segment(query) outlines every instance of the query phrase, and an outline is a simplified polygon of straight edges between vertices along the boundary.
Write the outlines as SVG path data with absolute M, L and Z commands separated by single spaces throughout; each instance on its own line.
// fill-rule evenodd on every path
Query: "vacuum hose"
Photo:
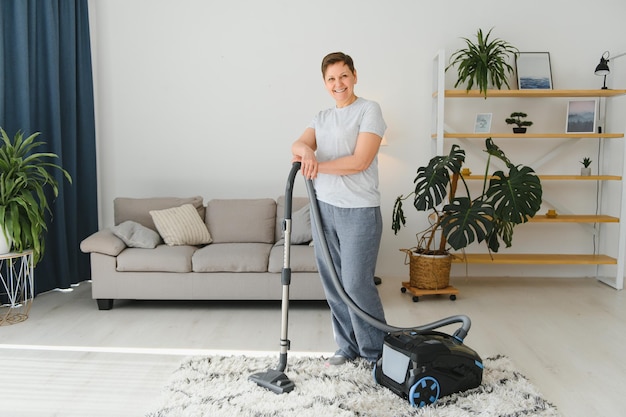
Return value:
M 323 231 L 321 217 L 315 191 L 312 180 L 306 178 L 306 183 L 307 191 L 310 202 L 311 212 L 315 225 L 315 231 L 318 238 L 315 243 L 324 258 L 326 264 L 329 268 L 331 275 L 332 281 L 341 298 L 349 307 L 353 311 L 362 319 L 374 327 L 388 333 L 402 331 L 411 331 L 419 333 L 430 331 L 454 323 L 462 323 L 462 326 L 453 335 L 456 339 L 462 342 L 471 327 L 471 321 L 469 317 L 465 315 L 457 315 L 449 317 L 427 324 L 419 326 L 405 328 L 392 326 L 380 321 L 361 309 L 350 297 L 345 291 L 344 287 L 339 279 L 333 263 Z

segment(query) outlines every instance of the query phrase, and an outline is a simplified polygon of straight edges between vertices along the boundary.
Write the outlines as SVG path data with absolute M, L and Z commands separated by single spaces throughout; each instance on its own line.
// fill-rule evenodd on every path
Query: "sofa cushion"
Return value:
M 204 219 L 205 213 L 205 208 L 203 205 L 203 198 L 200 196 L 186 198 L 166 197 L 142 198 L 133 198 L 119 197 L 114 200 L 114 224 L 117 225 L 128 220 L 134 221 L 155 231 L 157 230 L 149 211 L 152 210 L 160 210 L 174 207 L 178 207 L 184 204 L 191 204 L 196 208 L 201 219 Z
M 284 194 L 277 199 L 276 210 L 277 208 L 276 216 L 275 239 L 276 242 L 283 238 L 283 223 L 285 216 L 284 210 L 286 209 L 284 204 L 285 200 Z M 294 230 L 296 217 L 296 213 L 308 205 L 309 205 L 309 199 L 306 197 L 292 197 L 292 211 L 291 215 L 292 219 L 292 243 L 294 243 Z M 307 221 L 309 222 L 309 231 L 310 229 L 310 217 Z
M 151 249 L 156 247 L 161 242 L 161 238 L 158 233 L 136 222 L 128 220 L 116 226 L 110 227 L 113 234 L 122 240 L 128 247 L 147 248 Z
M 276 211 L 276 202 L 272 199 L 214 199 L 207 202 L 206 213 L 206 222 L 214 243 L 274 243 L 274 230 Z
M 193 254 L 192 263 L 193 272 L 267 272 L 269 254 L 273 245 L 264 243 L 215 243 L 199 249 Z
M 192 255 L 198 249 L 194 246 L 174 246 L 160 245 L 153 249 L 128 248 L 120 253 L 117 257 L 117 271 L 124 272 L 134 271 L 137 272 L 191 272 L 192 268 Z
M 317 272 L 317 267 L 313 247 L 308 245 L 292 245 L 290 248 L 290 267 L 293 272 Z M 276 244 L 272 249 L 269 260 L 268 271 L 276 273 L 281 272 L 284 264 L 284 246 Z
M 114 235 L 111 229 L 107 228 L 108 229 L 103 229 L 96 232 L 84 239 L 80 244 L 80 248 L 82 252 L 87 253 L 96 252 L 111 256 L 116 256 L 126 248 L 127 246 L 121 239 Z
M 179 207 L 175 207 L 161 210 L 151 210 L 150 213 L 159 233 L 167 245 L 171 246 L 178 245 L 198 245 L 211 243 L 211 236 L 205 224 L 198 214 L 197 210 L 190 204 L 185 204 Z

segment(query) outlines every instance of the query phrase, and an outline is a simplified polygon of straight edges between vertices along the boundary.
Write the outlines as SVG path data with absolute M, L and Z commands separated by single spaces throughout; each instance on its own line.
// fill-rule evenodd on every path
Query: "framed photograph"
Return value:
M 568 100 L 566 129 L 566 133 L 596 133 L 596 121 L 597 99 L 587 99 L 585 100 Z
M 489 133 L 491 128 L 492 113 L 477 113 L 476 116 L 474 129 L 474 133 Z
M 552 89 L 552 80 L 550 58 L 549 52 L 521 52 L 516 55 L 515 63 L 519 89 Z

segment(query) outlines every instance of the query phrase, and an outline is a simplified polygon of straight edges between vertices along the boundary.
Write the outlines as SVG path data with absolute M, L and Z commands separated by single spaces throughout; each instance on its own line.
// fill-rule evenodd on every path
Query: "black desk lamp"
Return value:
M 609 59 L 610 55 L 609 51 L 605 51 L 602 56 L 599 63 L 596 67 L 595 71 L 595 75 L 604 77 L 604 80 L 602 89 L 607 89 L 606 82 L 606 77 L 610 72 L 608 64 L 610 61 Z M 626 55 L 626 53 L 622 53 L 610 59 L 615 59 L 622 56 Z

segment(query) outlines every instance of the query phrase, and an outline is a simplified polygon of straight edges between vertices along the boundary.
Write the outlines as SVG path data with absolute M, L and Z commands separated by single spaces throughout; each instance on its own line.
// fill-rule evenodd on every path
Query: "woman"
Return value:
M 374 275 L 382 231 L 382 219 L 380 209 L 380 195 L 378 189 L 378 167 L 377 154 L 386 126 L 378 103 L 355 96 L 354 87 L 357 83 L 357 74 L 351 57 L 341 52 L 328 54 L 322 61 L 322 72 L 326 89 L 337 103 L 334 107 L 319 112 L 302 135 L 292 146 L 294 161 L 300 161 L 302 173 L 306 178 L 313 179 L 319 206 L 324 233 L 336 271 L 347 293 L 358 306 L 380 321 L 385 320 L 381 301 L 374 283 Z M 331 311 L 334 336 L 339 349 L 327 362 L 331 365 L 338 365 L 360 357 L 373 364 L 381 353 L 385 332 L 375 328 L 357 316 L 341 299 L 334 287 L 330 273 L 319 250 L 319 245 L 315 245 L 317 264 Z

